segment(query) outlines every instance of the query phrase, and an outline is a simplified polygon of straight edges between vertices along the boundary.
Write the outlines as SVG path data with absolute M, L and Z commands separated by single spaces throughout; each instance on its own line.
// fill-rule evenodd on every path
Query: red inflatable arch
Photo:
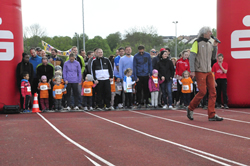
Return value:
M 250 88 L 249 84 L 250 62 L 250 4 L 250 0 L 226 0 L 217 0 L 217 36 L 222 42 L 219 46 L 218 53 L 223 53 L 225 58 L 224 60 L 229 64 L 228 79 L 228 86 L 229 106 L 246 107 L 250 106 Z M 21 5 L 21 0 L 1 0 L 0 11 L 0 111 L 3 107 L 3 104 L 8 105 L 17 105 L 19 102 L 19 93 L 16 86 L 15 73 L 16 66 L 22 60 L 23 44 L 22 22 Z
M 217 37 L 222 41 L 218 48 L 218 53 L 222 53 L 224 56 L 224 61 L 229 64 L 228 77 L 228 84 L 227 88 L 228 92 L 229 104 L 230 106 L 239 107 L 250 107 L 250 44 L 250 0 L 226 0 L 217 0 Z
M 23 44 L 22 20 L 21 5 L 21 0 L 1 0 L 0 11 L 0 109 L 1 111 L 4 105 L 19 105 L 19 93 L 16 85 L 15 72 L 17 64 L 22 60 Z

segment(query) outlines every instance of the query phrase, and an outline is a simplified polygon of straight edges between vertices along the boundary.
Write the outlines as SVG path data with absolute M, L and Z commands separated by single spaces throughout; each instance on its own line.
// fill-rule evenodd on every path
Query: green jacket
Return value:
M 193 72 L 202 72 L 206 73 L 211 72 L 211 64 L 212 60 L 216 59 L 216 57 L 217 47 L 212 45 L 210 41 L 207 39 L 200 37 L 202 38 L 198 38 L 193 44 L 190 53 L 189 61 L 190 65 L 190 71 Z
M 82 75 L 85 69 L 85 63 L 83 57 L 79 55 L 77 55 L 76 60 L 80 63 L 81 69 L 81 73 Z M 66 60 L 67 62 L 69 59 L 69 57 L 67 57 Z

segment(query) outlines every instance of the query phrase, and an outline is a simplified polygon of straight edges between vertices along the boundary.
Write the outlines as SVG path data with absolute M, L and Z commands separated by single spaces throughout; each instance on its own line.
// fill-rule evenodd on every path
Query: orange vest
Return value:
M 40 98 L 49 98 L 49 96 L 48 89 L 50 85 L 48 84 L 50 83 L 41 83 L 43 82 L 39 83 L 38 88 L 39 86 L 40 92 Z
M 116 92 L 115 83 L 115 79 L 113 77 L 113 82 L 110 82 L 111 88 L 111 92 Z
M 82 96 L 92 96 L 93 95 L 92 92 L 92 88 L 94 84 L 92 81 L 84 81 L 82 85 Z
M 188 78 L 184 78 L 181 80 L 182 84 L 182 93 L 191 93 L 191 83 L 193 83 L 192 79 L 190 77 Z
M 58 99 L 62 99 L 64 93 L 65 95 L 67 93 L 65 88 L 65 91 L 63 91 L 64 85 L 60 84 L 61 85 L 54 85 L 53 89 L 53 93 L 55 90 L 55 97 L 53 98 Z

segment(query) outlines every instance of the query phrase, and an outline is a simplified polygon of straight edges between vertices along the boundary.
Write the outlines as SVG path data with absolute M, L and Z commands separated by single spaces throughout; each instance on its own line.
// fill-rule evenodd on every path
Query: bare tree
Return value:
M 43 37 L 47 35 L 46 29 L 42 27 L 38 24 L 32 24 L 31 26 L 27 27 L 25 27 L 24 36 L 25 37 L 31 37 L 36 36 Z

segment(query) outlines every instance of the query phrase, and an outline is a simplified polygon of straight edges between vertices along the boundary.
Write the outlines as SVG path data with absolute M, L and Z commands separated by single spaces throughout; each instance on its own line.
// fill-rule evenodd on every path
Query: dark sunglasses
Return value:
M 152 51 L 152 53 L 156 53 L 156 51 Z

